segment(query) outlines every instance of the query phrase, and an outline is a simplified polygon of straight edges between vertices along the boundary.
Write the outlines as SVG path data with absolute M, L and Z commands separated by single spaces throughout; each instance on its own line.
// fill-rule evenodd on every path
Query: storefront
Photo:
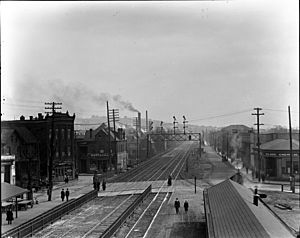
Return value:
M 1 183 L 5 182 L 10 184 L 15 185 L 16 183 L 16 179 L 15 174 L 16 176 L 15 169 L 15 155 L 1 155 Z
M 293 140 L 292 143 L 292 160 L 291 162 L 290 149 L 290 141 L 285 139 L 278 139 L 262 144 L 260 149 L 261 169 L 261 174 L 265 175 L 266 179 L 275 180 L 289 180 L 292 173 L 295 176 L 296 180 L 299 180 L 299 141 Z M 258 167 L 259 162 L 257 154 L 257 148 L 254 148 L 255 156 L 255 166 L 258 172 L 259 165 Z

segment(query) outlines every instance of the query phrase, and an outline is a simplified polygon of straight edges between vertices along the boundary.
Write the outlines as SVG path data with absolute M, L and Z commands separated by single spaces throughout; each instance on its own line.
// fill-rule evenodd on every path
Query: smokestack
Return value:
M 148 127 L 148 113 L 146 109 L 146 129 L 147 133 L 149 128 Z
M 141 132 L 141 114 L 142 113 L 138 112 L 138 131 Z
M 92 131 L 94 130 L 90 129 L 90 139 L 92 139 Z

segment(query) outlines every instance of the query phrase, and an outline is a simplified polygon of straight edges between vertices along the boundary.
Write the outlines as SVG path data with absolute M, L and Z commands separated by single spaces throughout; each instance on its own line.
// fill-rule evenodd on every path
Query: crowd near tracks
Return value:
M 148 186 L 153 181 L 162 181 L 157 183 L 154 190 L 153 185 L 151 193 L 151 185 L 141 194 L 136 194 L 130 192 L 125 195 L 121 193 L 115 193 L 115 196 L 100 196 L 81 207 L 35 235 L 38 238 L 82 237 L 80 238 L 101 237 L 146 237 L 155 219 L 164 203 L 170 198 L 172 191 L 172 187 L 167 186 L 167 179 L 171 174 L 174 183 L 178 177 L 189 155 L 192 143 L 183 143 L 178 147 L 158 157 L 151 158 L 128 172 L 113 179 L 110 183 L 114 183 L 115 192 L 127 190 L 131 191 L 132 183 L 147 182 Z

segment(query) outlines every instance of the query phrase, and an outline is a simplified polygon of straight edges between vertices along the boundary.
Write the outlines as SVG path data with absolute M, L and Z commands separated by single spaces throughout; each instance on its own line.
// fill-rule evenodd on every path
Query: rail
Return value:
M 149 185 L 149 187 L 131 204 L 118 218 L 115 222 L 108 227 L 100 237 L 103 238 L 107 238 L 112 236 L 123 223 L 127 218 L 134 210 L 143 200 L 151 191 L 151 185 Z
M 94 190 L 76 199 L 72 200 L 68 202 L 55 207 L 40 215 L 13 229 L 1 234 L 1 237 L 5 238 L 6 237 L 20 238 L 23 237 L 31 236 L 35 233 L 41 230 L 50 223 L 52 223 L 60 218 L 64 215 L 79 207 L 83 204 L 97 197 L 97 192 L 98 191 Z

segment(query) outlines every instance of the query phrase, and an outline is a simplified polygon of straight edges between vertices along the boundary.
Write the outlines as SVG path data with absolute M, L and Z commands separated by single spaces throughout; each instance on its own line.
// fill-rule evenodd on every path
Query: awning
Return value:
M 5 201 L 13 197 L 15 197 L 23 194 L 27 192 L 29 192 L 29 190 L 25 189 L 22 188 L 14 185 L 12 185 L 8 183 L 4 182 L 5 183 L 1 183 L 1 201 Z

